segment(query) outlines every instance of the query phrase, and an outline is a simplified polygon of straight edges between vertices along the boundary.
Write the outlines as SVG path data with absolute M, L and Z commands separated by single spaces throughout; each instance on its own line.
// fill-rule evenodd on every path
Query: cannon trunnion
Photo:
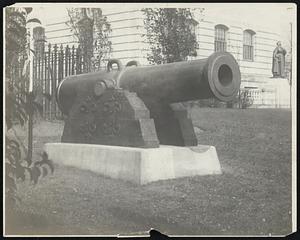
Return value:
M 157 147 L 161 144 L 183 146 L 194 146 L 198 144 L 192 123 L 187 110 L 177 103 L 190 100 L 203 99 L 214 97 L 222 101 L 232 101 L 240 87 L 241 77 L 239 67 L 233 56 L 225 52 L 213 53 L 210 58 L 190 61 L 143 67 L 138 65 L 134 60 L 126 65 L 137 65 L 123 68 L 118 60 L 109 61 L 107 70 L 91 73 L 72 76 L 65 78 L 59 85 L 57 91 L 57 102 L 60 109 L 66 116 L 64 131 L 62 137 L 62 142 L 99 144 L 150 148 Z M 117 63 L 119 70 L 112 70 L 112 63 Z

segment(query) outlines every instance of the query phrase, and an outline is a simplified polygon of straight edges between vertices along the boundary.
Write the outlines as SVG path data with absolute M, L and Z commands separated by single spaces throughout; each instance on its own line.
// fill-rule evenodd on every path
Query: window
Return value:
M 215 52 L 226 51 L 227 47 L 226 41 L 227 37 L 227 33 L 228 29 L 225 25 L 223 25 L 220 24 L 215 26 Z
M 249 60 L 253 61 L 254 60 L 253 53 L 253 40 L 255 33 L 254 31 L 250 30 L 245 30 L 243 36 L 243 59 L 245 60 Z

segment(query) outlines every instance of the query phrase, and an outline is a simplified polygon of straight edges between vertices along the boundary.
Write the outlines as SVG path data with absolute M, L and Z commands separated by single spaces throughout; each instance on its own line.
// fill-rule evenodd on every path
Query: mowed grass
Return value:
M 141 186 L 108 178 L 92 172 L 80 170 L 75 168 L 56 165 L 54 174 L 41 179 L 39 183 L 34 186 L 26 182 L 18 184 L 19 194 L 23 201 L 20 205 L 20 210 L 24 213 L 22 228 L 16 223 L 7 223 L 9 234 L 137 234 L 143 234 L 152 227 L 165 234 L 174 235 L 190 234 L 195 235 L 282 235 L 291 233 L 291 111 L 287 110 L 265 109 L 205 109 L 193 108 L 191 114 L 200 144 L 214 145 L 217 150 L 223 173 L 219 175 L 190 177 L 156 182 Z M 59 142 L 63 124 L 44 122 L 35 125 L 35 153 L 40 152 L 45 142 Z

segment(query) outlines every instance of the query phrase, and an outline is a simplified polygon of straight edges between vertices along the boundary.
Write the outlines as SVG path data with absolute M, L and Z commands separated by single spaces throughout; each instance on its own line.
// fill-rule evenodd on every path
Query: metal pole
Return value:
M 32 92 L 30 93 L 29 94 L 29 99 L 28 99 L 30 107 L 29 106 L 28 127 L 28 160 L 31 161 L 32 161 L 33 143 L 33 110 L 32 106 L 33 96 Z
M 292 108 L 292 40 L 293 42 L 292 35 L 292 24 L 290 21 L 290 30 L 291 38 L 290 51 L 290 55 L 291 59 L 290 64 L 290 108 Z
M 32 49 L 34 48 L 33 39 L 33 29 L 34 28 L 30 27 L 29 46 L 29 53 L 30 64 L 29 81 L 28 98 L 27 100 L 29 105 L 28 118 L 28 155 L 27 157 L 30 162 L 32 161 L 33 143 L 33 103 L 34 99 L 33 94 L 33 62 L 34 56 L 31 50 L 30 49 Z
M 239 89 L 238 94 L 238 107 L 240 110 L 241 106 L 241 89 Z

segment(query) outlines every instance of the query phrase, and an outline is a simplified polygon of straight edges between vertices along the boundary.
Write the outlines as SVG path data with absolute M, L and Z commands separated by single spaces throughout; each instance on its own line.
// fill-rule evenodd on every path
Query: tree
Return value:
M 27 91 L 28 75 L 27 67 L 29 63 L 28 53 L 33 50 L 29 48 L 27 26 L 28 24 L 33 22 L 40 23 L 39 19 L 27 17 L 33 8 L 16 8 L 10 7 L 5 10 L 6 16 L 5 34 L 6 52 L 5 85 L 5 99 L 6 103 L 5 108 L 6 113 L 5 118 L 6 131 L 5 136 L 5 200 L 7 213 L 13 210 L 18 199 L 17 192 L 17 180 L 21 179 L 25 182 L 26 173 L 30 175 L 30 180 L 37 183 L 40 176 L 44 176 L 48 174 L 47 165 L 53 173 L 53 167 L 52 163 L 48 158 L 46 153 L 42 153 L 42 161 L 34 161 L 27 155 L 28 149 L 26 149 L 14 130 L 14 126 L 19 124 L 22 126 L 27 122 L 29 114 L 35 111 L 41 111 L 41 107 L 38 103 L 34 101 L 35 94 Z M 16 73 L 20 72 L 19 67 L 23 70 L 21 75 Z M 14 138 L 10 132 L 14 132 Z
M 193 19 L 191 11 L 186 8 L 146 8 L 142 10 L 145 16 L 144 22 L 146 29 L 146 36 L 149 43 L 151 52 L 148 54 L 147 58 L 150 63 L 159 64 L 167 63 L 186 60 L 188 56 L 196 56 L 197 54 L 196 50 L 198 47 L 195 31 L 195 27 L 198 23 Z
M 109 35 L 111 32 L 110 24 L 108 22 L 106 16 L 103 16 L 101 8 L 70 8 L 67 9 L 70 20 L 66 23 L 71 27 L 71 29 L 74 35 L 77 39 L 85 55 L 83 60 L 89 65 L 88 69 L 91 70 L 95 69 L 99 69 L 110 53 L 112 49 L 112 44 L 109 39 Z

